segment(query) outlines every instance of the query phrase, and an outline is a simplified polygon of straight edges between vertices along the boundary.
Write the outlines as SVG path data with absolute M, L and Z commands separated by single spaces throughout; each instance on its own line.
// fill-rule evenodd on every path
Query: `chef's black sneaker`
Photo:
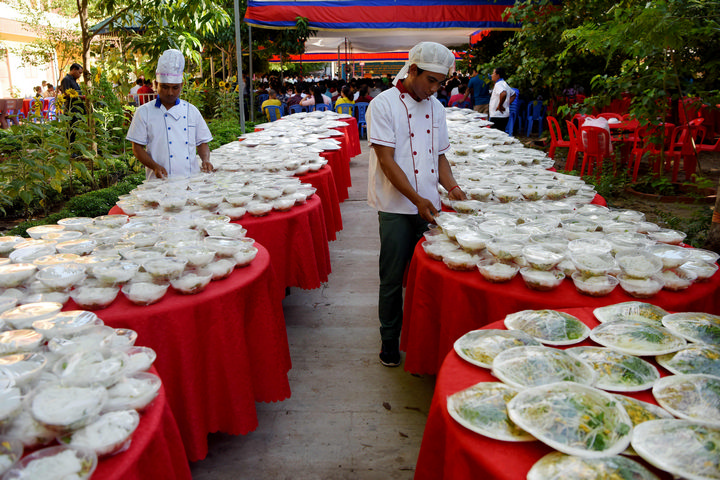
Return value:
M 396 339 L 396 341 L 384 341 L 382 344 L 382 348 L 379 357 L 382 364 L 387 367 L 398 367 L 401 363 L 401 357 L 399 349 L 399 343 Z

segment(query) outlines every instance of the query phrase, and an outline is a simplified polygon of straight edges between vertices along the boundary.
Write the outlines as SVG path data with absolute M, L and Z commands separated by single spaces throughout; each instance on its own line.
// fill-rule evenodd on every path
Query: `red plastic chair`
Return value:
M 596 165 L 596 177 L 599 179 L 602 172 L 602 166 L 604 158 L 615 162 L 611 147 L 611 138 L 609 132 L 603 128 L 591 126 L 585 126 L 580 129 L 580 141 L 583 145 L 584 150 L 583 161 L 580 172 L 581 177 L 586 173 L 591 176 L 594 168 L 593 161 Z
M 573 171 L 577 159 L 577 154 L 584 151 L 583 146 L 578 133 L 578 130 L 573 122 L 569 120 L 566 120 L 569 136 L 569 143 L 570 143 L 565 170 L 568 171 Z
M 547 116 L 548 125 L 550 133 L 551 139 L 551 144 L 548 152 L 548 156 L 553 159 L 557 147 L 566 148 L 570 148 L 571 142 L 562 138 L 562 133 L 557 119 L 551 116 Z
M 684 125 L 675 127 L 672 134 L 670 148 L 665 152 L 666 160 L 666 168 L 672 171 L 671 181 L 676 183 L 678 176 L 681 159 L 683 164 L 686 179 L 688 179 L 695 173 L 697 162 L 698 145 L 702 143 L 703 131 L 701 127 L 702 119 L 695 119 L 701 121 Z
M 632 172 L 632 181 L 636 182 L 642 158 L 647 154 L 650 170 L 654 171 L 656 175 L 659 175 L 660 167 L 659 159 L 663 151 L 669 147 L 674 125 L 669 123 L 654 126 L 652 125 L 639 128 L 636 133 L 636 137 L 633 145 L 628 166 L 628 173 Z M 658 143 L 659 140 L 663 142 L 663 146 Z
M 579 129 L 583 126 L 582 125 L 587 118 L 595 118 L 594 116 L 585 114 L 576 114 L 572 117 L 572 121 L 578 130 Z

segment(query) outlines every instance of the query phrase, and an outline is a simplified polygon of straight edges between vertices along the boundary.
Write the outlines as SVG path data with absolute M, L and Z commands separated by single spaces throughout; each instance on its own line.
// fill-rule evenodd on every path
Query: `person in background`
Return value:
M 368 103 L 372 101 L 373 97 L 369 95 L 369 89 L 367 85 L 368 84 L 364 84 L 360 87 L 359 91 L 359 95 L 355 101 L 355 103 Z
M 287 88 L 288 98 L 286 102 L 288 107 L 299 104 L 302 98 L 300 94 L 296 92 L 295 86 L 291 84 Z
M 43 98 L 55 97 L 56 93 L 55 89 L 53 85 L 48 83 L 46 89 L 43 93 Z
M 59 90 L 65 97 L 64 108 L 65 113 L 72 115 L 69 124 L 68 139 L 71 146 L 75 142 L 76 134 L 74 126 L 81 119 L 81 115 L 85 113 L 85 107 L 82 95 L 82 91 L 77 81 L 82 75 L 84 70 L 82 66 L 77 63 L 73 63 L 70 67 L 69 73 L 62 79 Z M 78 152 L 72 152 L 71 155 L 78 156 Z
M 146 79 L 143 85 L 137 92 L 138 99 L 139 105 L 143 105 L 154 98 L 155 91 L 153 89 L 153 80 Z
M 481 76 L 479 71 L 475 69 L 475 75 L 470 80 L 468 86 L 470 90 L 474 105 L 473 104 L 473 110 L 481 113 L 489 114 L 490 91 L 489 84 L 490 82 Z
M 210 172 L 214 169 L 210 161 L 210 152 L 208 144 L 212 139 L 211 133 L 198 109 L 186 101 L 180 100 L 183 84 L 184 57 L 181 52 L 175 49 L 165 50 L 157 62 L 156 76 L 158 87 L 158 96 L 155 100 L 139 106 L 134 115 L 126 137 L 132 144 L 134 156 L 146 167 L 146 178 L 164 178 L 170 176 L 188 176 L 200 172 Z M 197 161 L 196 155 L 200 155 L 201 163 Z
M 34 93 L 33 98 L 38 99 L 39 99 L 43 98 L 42 93 L 42 88 L 41 86 L 37 86 L 33 88 Z
M 269 89 L 268 92 L 269 98 L 261 103 L 261 109 L 265 114 L 269 122 L 270 120 L 270 116 L 269 111 L 265 108 L 269 106 L 274 106 L 281 107 L 282 103 L 277 97 L 277 92 L 273 89 Z
M 316 105 L 323 104 L 331 105 L 331 99 L 326 96 L 322 94 L 319 86 L 315 86 L 312 90 L 312 94 L 304 98 L 300 103 L 301 106 L 312 106 Z
M 135 85 L 131 88 L 129 93 L 132 97 L 135 105 L 139 105 L 139 102 L 138 91 L 144 84 L 144 83 L 143 79 L 139 78 L 137 79 L 136 80 Z
M 369 95 L 373 98 L 378 97 L 376 96 L 383 92 L 383 84 L 381 79 L 375 79 L 373 87 L 369 89 Z
M 461 200 L 467 198 L 455 180 L 445 154 L 450 148 L 445 109 L 433 96 L 454 66 L 455 60 L 453 53 L 444 46 L 433 42 L 421 42 L 412 48 L 407 62 L 395 78 L 395 85 L 377 96 L 369 105 L 366 117 L 368 128 L 368 140 L 371 147 L 369 161 L 368 204 L 378 210 L 380 241 L 379 275 L 380 279 L 378 310 L 382 345 L 379 357 L 382 365 L 392 368 L 401 364 L 399 344 L 403 313 L 403 276 L 417 243 L 441 208 L 438 186 L 446 188 L 450 200 Z
M 458 94 L 451 97 L 447 105 L 451 107 L 455 106 L 459 108 L 470 108 L 469 93 L 466 86 L 461 84 L 458 88 Z
M 505 71 L 501 66 L 494 69 L 491 77 L 494 84 L 489 105 L 489 119 L 493 124 L 493 128 L 503 131 L 505 131 L 509 119 L 510 111 L 509 106 L 515 99 L 516 95 L 513 89 L 507 83 L 504 79 Z
M 339 105 L 345 104 L 349 104 L 353 105 L 355 103 L 352 99 L 351 89 L 349 85 L 344 85 L 341 90 L 341 94 L 339 98 L 335 101 L 335 111 L 339 113 L 340 112 Z

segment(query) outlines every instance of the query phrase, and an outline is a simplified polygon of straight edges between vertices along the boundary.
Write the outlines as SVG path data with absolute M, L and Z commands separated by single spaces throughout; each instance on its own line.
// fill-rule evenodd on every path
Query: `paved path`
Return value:
M 412 479 L 434 385 L 434 378 L 411 375 L 400 368 L 387 368 L 380 365 L 378 356 L 380 345 L 377 316 L 378 264 L 379 243 L 377 215 L 367 204 L 367 142 L 362 140 L 363 153 L 351 162 L 352 186 L 349 199 L 341 204 L 344 228 L 330 245 L 332 271 L 329 282 L 319 289 L 309 291 L 293 289 L 283 303 L 293 366 L 289 374 L 292 397 L 282 402 L 258 405 L 259 428 L 246 436 L 210 435 L 210 453 L 205 460 L 192 464 L 193 478 L 200 480 L 245 479 L 341 480 L 348 479 Z

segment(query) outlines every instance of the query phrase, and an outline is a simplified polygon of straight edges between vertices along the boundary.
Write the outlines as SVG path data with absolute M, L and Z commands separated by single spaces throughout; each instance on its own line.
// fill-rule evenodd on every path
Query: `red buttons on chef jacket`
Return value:
M 417 170 L 415 170 L 415 174 L 418 174 L 420 172 Z
M 414 156 L 418 154 L 417 153 L 416 151 L 413 151 L 413 154 Z
M 414 133 L 411 133 L 411 137 L 414 137 Z
M 412 114 L 408 114 L 408 118 L 412 118 Z
M 434 169 L 431 169 L 431 173 L 434 173 Z
M 426 114 L 426 118 L 429 118 L 429 114 Z
M 427 133 L 430 134 L 430 130 L 428 128 Z
M 403 94 L 401 94 L 401 98 L 404 99 L 405 97 L 405 95 Z

